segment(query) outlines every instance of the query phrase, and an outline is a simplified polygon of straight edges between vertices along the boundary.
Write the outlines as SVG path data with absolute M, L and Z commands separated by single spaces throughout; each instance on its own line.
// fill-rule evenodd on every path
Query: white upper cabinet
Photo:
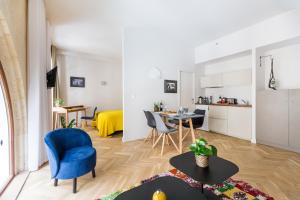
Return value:
M 203 88 L 208 88 L 210 84 L 210 77 L 208 76 L 203 76 L 202 78 L 201 76 L 200 83 L 200 87 Z
M 229 86 L 236 86 L 251 85 L 252 80 L 251 69 L 246 69 L 248 70 L 243 70 L 230 72 L 226 73 L 223 74 L 223 85 L 224 87 Z
M 223 78 L 222 74 L 214 74 L 216 75 L 212 75 L 201 77 L 200 81 L 201 87 L 202 88 L 208 88 L 221 87 L 223 86 L 223 82 L 222 78 Z
M 251 85 L 252 78 L 251 73 L 252 73 L 251 69 L 247 69 L 243 70 L 235 71 L 223 73 L 210 75 L 201 77 L 200 82 L 200 84 L 201 88 L 228 87 L 232 86 L 236 86 Z

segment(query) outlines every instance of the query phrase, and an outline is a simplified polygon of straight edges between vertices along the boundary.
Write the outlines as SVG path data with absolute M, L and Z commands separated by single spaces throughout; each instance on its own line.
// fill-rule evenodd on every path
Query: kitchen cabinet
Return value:
M 209 78 L 211 77 L 207 76 L 203 76 L 202 78 L 201 76 L 200 82 L 200 86 L 201 88 L 205 88 L 209 87 Z
M 238 107 L 228 107 L 228 129 L 227 131 L 228 135 L 235 137 L 241 138 L 242 139 L 251 140 L 252 128 L 252 120 L 251 118 L 252 114 L 252 110 L 248 108 Z
M 268 90 L 258 91 L 257 96 L 256 122 L 257 126 L 257 142 L 270 145 L 281 146 L 288 146 L 289 141 L 288 137 L 289 121 L 289 103 L 288 90 L 278 90 L 274 91 Z
M 209 118 L 209 127 L 210 131 L 212 131 L 218 133 L 227 134 L 227 119 L 223 119 Z
M 299 152 L 300 150 L 300 108 L 299 104 L 300 100 L 300 90 L 290 90 L 289 93 L 289 138 L 289 145 L 290 147 L 298 150 Z
M 226 106 L 209 106 L 209 116 L 210 118 L 221 119 L 227 119 L 227 111 L 228 107 Z
M 257 94 L 257 142 L 260 143 L 282 148 L 298 152 L 300 152 L 300 108 L 299 104 L 300 100 L 300 89 L 292 89 L 290 90 L 278 90 L 274 91 L 268 90 L 259 91 Z
M 215 74 L 213 75 L 212 75 L 201 77 L 200 82 L 200 86 L 201 88 L 205 88 L 222 87 L 223 86 L 222 81 L 222 74 Z
M 210 130 L 217 133 L 227 134 L 227 107 L 225 106 L 209 106 L 209 130 Z
M 246 70 L 242 70 L 229 72 L 217 74 L 209 75 L 201 77 L 200 82 L 200 87 L 203 88 L 225 87 L 235 86 L 250 85 L 251 85 L 252 79 L 252 73 L 251 69 L 244 69 Z
M 252 132 L 252 121 L 251 114 L 252 116 L 252 111 L 251 107 L 240 107 L 228 106 L 224 106 L 216 105 L 218 106 L 210 105 L 209 108 L 209 130 L 214 131 L 212 132 L 220 133 L 231 136 L 243 139 L 250 140 L 251 140 Z
M 251 69 L 248 69 L 244 70 L 236 71 L 224 73 L 222 78 L 224 87 L 229 86 L 238 86 L 247 85 L 251 85 L 252 79 L 252 73 Z

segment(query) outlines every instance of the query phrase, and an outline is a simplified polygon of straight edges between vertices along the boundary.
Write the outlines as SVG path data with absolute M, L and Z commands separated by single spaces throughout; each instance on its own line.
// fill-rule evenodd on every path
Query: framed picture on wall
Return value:
M 164 80 L 164 93 L 177 93 L 177 81 L 175 80 Z
M 85 86 L 85 78 L 83 77 L 72 77 L 71 75 L 70 80 L 70 87 L 80 87 L 84 88 Z

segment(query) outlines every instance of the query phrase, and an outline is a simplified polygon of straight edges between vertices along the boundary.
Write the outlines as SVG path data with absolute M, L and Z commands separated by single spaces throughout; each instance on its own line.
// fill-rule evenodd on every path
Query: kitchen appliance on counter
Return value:
M 210 101 L 211 100 L 207 97 L 204 97 L 200 96 L 199 95 L 197 104 L 205 104 L 203 105 L 211 104 Z
M 230 104 L 238 104 L 238 102 L 236 98 L 227 98 L 227 103 Z
M 220 104 L 227 104 L 227 98 L 225 97 L 221 97 L 220 95 L 219 100 L 217 103 Z
M 221 97 L 220 95 L 219 100 L 217 103 L 220 104 L 238 104 L 238 100 L 235 98 L 231 98 Z

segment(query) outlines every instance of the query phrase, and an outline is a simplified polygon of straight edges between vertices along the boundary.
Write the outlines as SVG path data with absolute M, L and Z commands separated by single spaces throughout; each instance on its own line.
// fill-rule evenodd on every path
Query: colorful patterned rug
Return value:
M 274 198 L 254 188 L 247 183 L 243 181 L 239 181 L 231 179 L 229 179 L 220 184 L 212 185 L 205 184 L 204 186 L 207 190 L 211 191 L 215 194 L 222 200 L 274 200 Z M 169 170 L 169 172 L 157 175 L 153 177 L 143 181 L 139 184 L 127 189 L 115 192 L 105 196 L 99 197 L 101 198 L 97 200 L 113 200 L 119 195 L 123 192 L 140 185 L 156 179 L 160 177 L 169 176 L 173 176 L 183 180 L 187 183 L 192 187 L 197 187 L 201 188 L 201 184 L 189 177 L 183 173 L 176 169 Z

